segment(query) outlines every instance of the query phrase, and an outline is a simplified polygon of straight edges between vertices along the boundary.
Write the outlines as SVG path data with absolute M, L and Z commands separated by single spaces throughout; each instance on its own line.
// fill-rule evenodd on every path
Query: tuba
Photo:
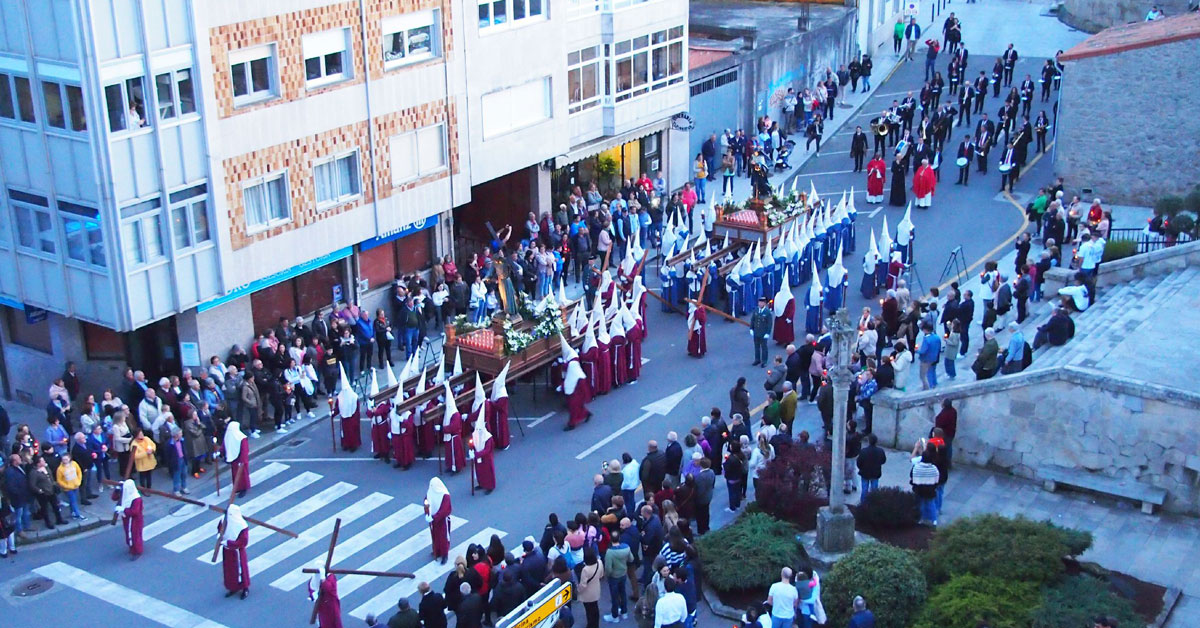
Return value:
M 889 131 L 889 126 L 887 122 L 881 119 L 883 117 L 878 117 L 871 120 L 870 125 L 871 133 L 882 138 L 887 135 Z

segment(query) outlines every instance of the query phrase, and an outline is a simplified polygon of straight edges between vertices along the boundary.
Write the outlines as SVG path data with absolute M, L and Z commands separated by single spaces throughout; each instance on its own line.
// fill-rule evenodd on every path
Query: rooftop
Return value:
M 696 36 L 719 41 L 728 41 L 746 37 L 753 39 L 760 46 L 788 39 L 798 33 L 798 19 L 808 14 L 811 30 L 826 22 L 834 20 L 845 13 L 846 7 L 839 5 L 824 5 L 799 2 L 764 2 L 752 0 L 690 0 L 689 32 Z M 745 48 L 754 48 L 752 44 Z
M 1190 12 L 1182 15 L 1146 22 L 1140 22 L 1117 26 L 1101 31 L 1073 47 L 1060 56 L 1061 61 L 1070 61 L 1112 54 L 1192 39 L 1200 38 L 1200 13 Z

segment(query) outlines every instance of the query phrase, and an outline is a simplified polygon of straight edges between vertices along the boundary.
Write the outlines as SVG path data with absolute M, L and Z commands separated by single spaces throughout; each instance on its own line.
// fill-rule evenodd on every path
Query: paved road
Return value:
M 337 563 L 343 567 L 416 571 L 420 579 L 439 580 L 448 570 L 429 561 L 428 533 L 419 509 L 428 479 L 438 471 L 436 461 L 421 462 L 404 473 L 370 459 L 369 453 L 332 454 L 327 423 L 295 434 L 296 445 L 278 448 L 252 464 L 255 489 L 242 501 L 244 510 L 301 534 L 293 541 L 261 529 L 251 529 L 252 593 L 248 600 L 224 599 L 219 567 L 208 562 L 217 516 L 185 509 L 147 522 L 147 553 L 137 562 L 128 562 L 118 528 L 107 528 L 89 537 L 23 551 L 18 561 L 0 565 L 0 594 L 19 612 L 18 626 L 38 626 L 61 622 L 65 608 L 97 625 L 126 625 L 145 620 L 171 626 L 304 626 L 310 609 L 299 570 L 324 552 L 334 517 L 344 519 Z M 500 485 L 494 494 L 470 496 L 467 475 L 444 476 L 455 502 L 454 554 L 469 542 L 485 543 L 495 533 L 511 548 L 529 533 L 538 537 L 548 511 L 568 516 L 588 508 L 592 475 L 600 471 L 602 461 L 627 451 L 640 458 L 649 438 L 663 439 L 668 430 L 686 431 L 714 405 L 728 411 L 728 390 L 737 376 L 748 376 L 754 403 L 761 401 L 763 370 L 750 367 L 752 351 L 744 326 L 711 322 L 709 355 L 700 361 L 686 357 L 682 318 L 664 313 L 650 301 L 643 381 L 622 387 L 590 405 L 596 417 L 575 432 L 562 433 L 566 413 L 560 401 L 532 382 L 511 384 L 513 414 L 523 423 L 524 435 L 514 426 L 514 446 L 496 457 Z M 918 272 L 926 288 L 936 283 L 951 248 L 962 244 L 969 264 L 1004 243 L 1023 221 L 1016 206 L 996 194 L 998 174 L 973 178 L 970 188 L 954 187 L 952 174 L 943 179 L 932 210 L 915 212 Z M 414 581 L 345 577 L 341 582 L 343 614 L 350 626 L 370 612 L 390 614 L 398 598 L 414 593 Z M 822 194 L 865 188 L 865 176 L 839 172 L 851 169 L 847 133 L 829 138 L 823 154 L 802 168 L 801 188 L 805 190 L 811 177 Z M 845 263 L 851 270 L 850 308 L 853 313 L 863 304 L 857 288 L 869 227 L 877 228 L 886 214 L 893 229 L 903 209 L 870 207 L 859 197 L 859 253 Z M 902 65 L 858 118 L 865 122 L 893 95 L 920 88 L 921 64 Z M 57 582 L 49 592 L 24 600 L 9 595 L 12 587 L 35 574 Z M 1019 192 L 1051 177 L 1045 159 L 1027 173 Z M 803 429 L 820 430 L 814 407 L 803 406 L 797 419 Z M 714 525 L 731 516 L 720 511 L 727 499 L 722 485 L 714 501 Z M 1041 60 L 1023 58 L 1017 72 L 1036 70 Z M 972 67 L 986 62 L 980 53 Z

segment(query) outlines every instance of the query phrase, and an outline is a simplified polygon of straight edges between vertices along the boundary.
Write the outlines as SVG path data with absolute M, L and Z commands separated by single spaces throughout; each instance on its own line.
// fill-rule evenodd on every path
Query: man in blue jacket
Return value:
M 928 321 L 923 321 L 920 326 L 924 335 L 918 351 L 922 389 L 926 390 L 937 386 L 936 370 L 942 349 L 941 338 L 934 331 L 933 325 Z
M 905 55 L 905 59 L 909 61 L 913 59 L 916 44 L 920 39 L 922 31 L 915 18 L 910 18 L 908 24 L 905 28 L 906 51 Z
M 10 457 L 4 472 L 4 490 L 8 497 L 14 511 L 15 525 L 15 531 L 19 534 L 31 523 L 29 505 L 33 498 L 29 485 L 29 479 L 21 464 L 21 457 L 15 454 Z
M 545 578 L 547 567 L 546 559 L 536 546 L 531 538 L 526 538 L 521 545 L 524 552 L 520 562 L 519 579 L 526 592 L 527 596 L 531 596 L 539 590 Z

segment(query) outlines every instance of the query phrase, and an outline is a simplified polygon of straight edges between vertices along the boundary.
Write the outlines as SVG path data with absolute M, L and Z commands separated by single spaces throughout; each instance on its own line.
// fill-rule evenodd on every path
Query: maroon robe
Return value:
M 466 463 L 464 444 L 462 433 L 463 429 L 463 421 L 461 413 L 455 413 L 450 417 L 448 425 L 444 425 L 442 429 L 443 447 L 443 454 L 446 467 L 451 472 L 457 472 L 463 469 Z
M 435 427 L 435 423 L 431 421 L 425 421 L 423 418 L 424 413 L 437 404 L 431 400 L 420 412 L 423 421 L 420 425 L 416 427 L 416 440 L 417 450 L 422 458 L 428 458 L 433 456 L 437 445 L 438 431 Z M 416 420 L 414 417 L 414 425 Z
M 340 600 L 337 591 L 337 582 L 334 574 L 328 574 L 320 585 L 320 591 L 317 604 L 317 615 L 319 628 L 342 628 Z
M 585 368 L 585 372 L 589 377 L 589 384 L 594 384 L 593 389 L 594 394 L 607 394 L 613 387 L 613 375 L 610 345 L 598 341 L 596 357 L 594 362 L 595 372 L 595 377 L 593 381 Z
M 429 525 L 431 533 L 433 554 L 434 558 L 448 557 L 450 546 L 450 517 L 452 510 L 450 496 L 446 495 L 437 511 L 430 513 L 432 520 Z
M 251 487 L 248 465 L 249 455 L 249 438 L 244 438 L 241 442 L 238 455 L 234 461 L 230 463 L 231 475 L 234 486 L 234 493 L 240 493 L 246 491 Z
M 793 297 L 785 307 L 783 315 L 775 318 L 772 337 L 777 344 L 786 345 L 792 343 L 795 339 L 794 319 L 796 303 Z
M 488 417 L 488 430 L 493 434 L 493 438 L 496 442 L 496 446 L 501 449 L 507 449 L 511 443 L 511 434 L 509 424 L 509 398 L 505 396 L 490 402 L 490 411 Z
M 629 351 L 629 377 L 630 381 L 634 381 L 640 378 L 642 351 L 642 342 L 644 338 L 644 329 L 641 322 L 637 321 L 631 330 L 627 330 L 626 335 Z
M 568 426 L 576 426 L 583 423 L 591 415 L 586 405 L 592 398 L 592 389 L 589 381 L 584 379 L 577 383 L 574 392 L 568 396 L 569 421 Z
M 699 308 L 694 314 L 695 326 L 695 331 L 689 330 L 687 349 L 689 355 L 695 357 L 702 357 L 707 353 L 706 332 L 706 322 L 707 316 L 705 308 Z
M 236 592 L 250 589 L 250 575 L 248 571 L 248 557 L 246 549 L 248 542 L 248 529 L 243 529 L 234 541 L 227 541 L 221 545 L 222 565 L 224 585 L 227 591 Z
M 639 303 L 636 304 L 639 309 L 638 323 L 642 328 L 643 339 L 648 338 L 648 327 L 646 321 L 647 293 L 643 292 L 639 300 Z
M 474 431 L 474 427 L 477 421 L 484 420 L 486 424 L 491 411 L 491 402 L 485 398 L 483 404 L 477 409 L 471 411 L 468 415 L 464 429 L 464 433 L 470 433 Z
M 495 438 L 489 438 L 481 449 L 476 450 L 474 457 L 474 466 L 475 480 L 477 485 L 486 491 L 493 491 L 496 487 L 496 477 L 494 461 Z
M 353 452 L 357 450 L 362 444 L 360 427 L 361 407 L 356 407 L 354 413 L 349 417 L 341 417 L 339 405 L 335 397 L 333 405 L 333 416 L 340 418 L 341 426 L 341 446 L 344 451 Z
M 395 461 L 396 466 L 407 468 L 415 462 L 415 437 L 416 431 L 412 413 L 411 412 L 402 417 L 399 422 L 399 433 L 390 433 L 391 454 Z
M 904 265 L 899 261 L 891 261 L 888 266 L 888 273 L 886 283 L 886 288 L 890 290 L 896 288 L 900 276 L 903 271 Z M 892 330 L 888 329 L 890 333 Z
M 142 497 L 135 498 L 131 505 L 122 511 L 122 520 L 126 544 L 132 556 L 141 556 L 144 550 L 143 535 L 144 522 Z M 119 502 L 119 493 L 113 492 L 113 499 Z
M 609 350 L 611 355 L 612 371 L 612 378 L 613 386 L 615 387 L 631 381 L 629 369 L 629 352 L 628 339 L 623 335 L 611 337 L 611 343 Z
M 390 431 L 389 422 L 391 403 L 386 401 L 377 405 L 374 409 L 369 411 L 367 415 L 370 419 L 370 434 L 372 450 L 375 458 L 380 458 L 386 461 L 389 457 L 389 448 L 388 444 Z

